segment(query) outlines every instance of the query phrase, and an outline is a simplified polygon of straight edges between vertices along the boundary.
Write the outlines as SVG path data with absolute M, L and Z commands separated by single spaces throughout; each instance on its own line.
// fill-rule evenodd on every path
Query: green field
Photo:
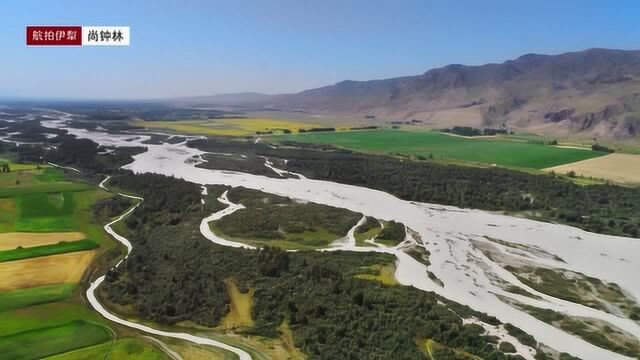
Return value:
M 118 340 L 112 344 L 111 342 L 93 346 L 50 357 L 49 360 L 92 360 L 104 358 L 105 354 L 110 354 L 109 359 L 126 359 L 149 360 L 163 360 L 167 358 L 161 351 L 139 339 L 128 338 Z
M 384 129 L 386 130 L 310 133 L 273 137 L 278 140 L 291 140 L 301 142 L 331 144 L 339 147 L 374 153 L 411 155 L 429 158 L 431 154 L 435 160 L 453 161 L 484 164 L 518 168 L 540 169 L 578 161 L 600 156 L 605 154 L 587 150 L 564 148 L 529 142 L 523 140 L 500 138 L 484 138 L 472 139 L 428 131 L 409 131 Z
M 80 295 L 87 285 L 72 282 L 23 288 L 0 292 L 0 359 L 38 359 L 55 355 L 64 359 L 81 359 L 112 358 L 163 359 L 167 358 L 160 350 L 149 342 L 132 338 L 123 338 L 113 343 L 114 331 L 113 326 L 89 308 Z M 0 233 L 17 231 L 38 232 L 78 231 L 86 235 L 86 240 L 69 241 L 0 251 L 0 261 L 9 266 L 16 260 L 94 249 L 100 247 L 103 252 L 116 246 L 95 220 L 92 207 L 96 202 L 112 195 L 91 185 L 67 180 L 61 170 L 12 163 L 12 172 L 0 174 Z M 63 264 L 52 263 L 53 268 Z
M 42 358 L 48 356 L 65 352 L 109 341 L 113 336 L 110 330 L 104 326 L 80 320 L 76 320 L 62 325 L 35 329 L 0 337 L 0 360 L 5 359 L 9 360 Z
M 3 292 L 0 292 L 0 312 L 8 310 L 21 308 L 35 305 L 48 303 L 63 300 L 71 295 L 78 284 L 72 283 L 66 283 L 64 284 L 59 284 L 42 286 Z
M 0 262 L 12 261 L 31 258 L 81 251 L 94 249 L 100 246 L 97 243 L 88 239 L 83 240 L 68 242 L 62 242 L 55 244 L 37 246 L 0 251 Z
M 101 226 L 94 224 L 90 208 L 97 201 L 112 195 L 85 183 L 71 182 L 65 180 L 63 172 L 58 169 L 45 168 L 37 170 L 13 172 L 0 174 L 0 232 L 46 232 L 79 231 L 85 233 L 87 237 L 102 245 L 113 246 L 113 242 L 105 236 Z

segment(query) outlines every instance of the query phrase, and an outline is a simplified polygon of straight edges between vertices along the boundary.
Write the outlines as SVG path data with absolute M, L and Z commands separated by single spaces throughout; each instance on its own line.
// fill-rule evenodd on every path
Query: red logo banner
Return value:
M 82 26 L 26 26 L 26 45 L 43 46 L 82 46 Z

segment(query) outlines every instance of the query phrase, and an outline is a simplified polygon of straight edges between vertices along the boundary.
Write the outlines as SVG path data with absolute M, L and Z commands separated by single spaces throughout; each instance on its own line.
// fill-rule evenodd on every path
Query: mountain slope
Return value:
M 592 49 L 584 51 L 553 55 L 528 54 L 500 64 L 489 64 L 478 66 L 450 65 L 428 71 L 421 75 L 370 81 L 343 81 L 333 85 L 291 94 L 255 97 L 246 101 L 234 101 L 234 105 L 240 104 L 321 113 L 356 116 L 373 115 L 380 120 L 420 119 L 433 126 L 446 127 L 454 125 L 505 127 L 528 131 L 610 137 L 629 137 L 640 134 L 640 51 Z M 209 98 L 214 102 L 225 104 L 224 98 Z

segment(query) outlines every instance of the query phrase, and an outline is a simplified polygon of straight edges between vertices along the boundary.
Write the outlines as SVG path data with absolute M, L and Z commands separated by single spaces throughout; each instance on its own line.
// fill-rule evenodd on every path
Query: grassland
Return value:
M 343 238 L 362 216 L 348 210 L 312 203 L 299 202 L 288 198 L 268 194 L 258 191 L 241 188 L 234 188 L 229 194 L 230 201 L 242 203 L 246 207 L 209 224 L 210 229 L 217 235 L 229 240 L 246 243 L 257 247 L 274 246 L 289 250 L 298 249 L 302 250 L 324 248 L 336 240 Z
M 117 339 L 114 343 L 109 342 L 49 357 L 48 360 L 93 360 L 102 358 L 108 353 L 110 359 L 126 359 L 149 360 L 162 360 L 167 359 L 166 355 L 160 350 L 140 339 L 134 338 Z M 189 356 L 184 359 L 192 359 Z
M 294 132 L 301 128 L 323 127 L 313 122 L 305 122 L 296 120 L 261 118 L 247 118 L 245 119 L 220 119 L 198 120 L 166 121 L 133 121 L 132 125 L 158 130 L 166 130 L 172 132 L 183 134 L 204 135 L 241 136 L 255 135 L 259 132 L 267 132 L 282 133 L 284 129 Z
M 542 169 L 601 156 L 605 154 L 588 150 L 559 147 L 530 142 L 522 140 L 497 137 L 493 138 L 467 138 L 429 131 L 410 131 L 386 129 L 382 130 L 315 133 L 307 133 L 273 137 L 277 140 L 289 140 L 312 143 L 329 144 L 344 148 L 379 154 L 404 154 L 427 159 L 431 157 L 437 161 L 449 161 L 476 164 L 493 165 L 517 168 Z
M 357 246 L 374 246 L 376 245 L 366 242 L 366 240 L 373 239 L 379 234 L 382 229 L 380 222 L 376 219 L 368 217 L 364 224 L 358 227 L 354 233 L 355 240 Z
M 227 234 L 219 227 L 217 222 L 210 222 L 209 226 L 212 232 L 218 236 L 228 240 L 257 247 L 271 246 L 278 247 L 285 250 L 311 250 L 325 248 L 330 245 L 333 241 L 337 240 L 339 237 L 323 229 L 319 229 L 315 231 L 308 231 L 292 234 L 285 234 L 285 238 L 277 239 L 265 239 L 248 236 L 235 236 Z
M 366 280 L 377 281 L 385 285 L 397 285 L 398 283 L 395 277 L 395 273 L 396 269 L 394 264 L 379 264 L 363 268 L 364 273 L 355 275 L 355 278 Z
M 21 163 L 17 163 L 8 158 L 4 158 L 0 155 L 0 164 L 8 164 L 9 166 L 10 171 L 15 172 L 27 170 L 34 170 L 36 169 L 50 167 L 47 165 L 29 164 Z
M 253 300 L 254 290 L 252 289 L 245 293 L 240 292 L 234 280 L 228 277 L 224 282 L 227 288 L 227 292 L 230 299 L 230 307 L 229 312 L 222 320 L 220 326 L 225 329 L 247 328 L 253 326 L 254 322 L 252 318 Z
M 426 339 L 424 340 L 417 340 L 416 342 L 420 350 L 426 355 L 429 360 L 437 360 L 443 358 L 450 358 L 462 360 L 482 360 L 482 358 L 478 356 L 471 354 L 459 349 L 451 349 L 431 339 Z

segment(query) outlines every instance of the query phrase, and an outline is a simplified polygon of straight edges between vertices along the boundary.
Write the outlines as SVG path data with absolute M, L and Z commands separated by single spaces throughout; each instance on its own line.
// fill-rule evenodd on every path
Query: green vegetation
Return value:
M 509 323 L 505 324 L 505 330 L 507 330 L 508 334 L 516 338 L 521 344 L 535 348 L 537 346 L 537 342 L 534 337 L 526 333 L 525 332 Z
M 15 309 L 62 300 L 70 296 L 76 287 L 77 284 L 54 284 L 56 285 L 51 285 L 15 290 L 12 291 L 0 292 L 0 312 L 8 310 Z
M 83 350 L 75 350 L 89 346 L 103 351 L 92 351 L 93 356 L 117 355 L 156 354 L 151 359 L 166 359 L 159 350 L 139 340 L 125 339 L 119 341 L 112 348 L 114 332 L 104 325 L 106 321 L 88 308 L 77 291 L 83 288 L 72 282 L 33 287 L 26 278 L 25 286 L 32 286 L 9 291 L 0 292 L 0 359 L 30 359 L 43 358 L 51 355 L 65 353 L 61 358 L 78 359 Z M 23 229 L 28 231 L 75 230 L 87 235 L 90 240 L 62 242 L 0 251 L 0 261 L 4 262 L 37 257 L 46 262 L 48 256 L 96 248 L 100 245 L 107 256 L 94 266 L 101 266 L 101 262 L 116 256 L 117 251 L 109 251 L 117 246 L 106 237 L 101 225 L 110 215 L 107 210 L 122 210 L 122 203 L 113 201 L 121 207 L 100 207 L 100 211 L 93 211 L 95 203 L 101 203 L 112 195 L 81 182 L 70 182 L 60 169 L 33 167 L 0 175 L 0 232 L 11 232 Z M 31 272 L 40 279 L 46 277 L 48 273 L 38 273 L 22 265 L 23 274 Z M 51 261 L 51 269 L 58 271 L 66 264 Z M 134 350 L 143 345 L 142 351 Z M 82 272 L 82 268 L 72 270 Z
M 413 244 L 404 250 L 406 253 L 417 261 L 429 267 L 430 262 L 429 258 L 431 254 L 429 250 L 425 249 L 424 247 L 420 245 Z
M 376 219 L 371 217 L 366 217 L 365 223 L 359 226 L 354 233 L 354 238 L 355 236 L 357 246 L 375 246 L 375 245 L 365 242 L 365 240 L 373 239 L 379 234 L 382 229 L 380 222 Z
M 110 340 L 113 336 L 110 330 L 103 326 L 78 320 L 60 326 L 46 327 L 22 332 L 6 336 L 0 337 L 0 359 L 9 359 L 7 360 L 42 358 L 48 356 L 104 342 Z
M 394 221 L 384 222 L 384 227 L 375 240 L 376 242 L 392 247 L 398 245 L 404 241 L 406 236 L 405 225 Z
M 243 136 L 261 134 L 259 133 L 270 134 L 276 132 L 286 133 L 286 129 L 290 132 L 299 129 L 317 126 L 310 122 L 303 122 L 299 120 L 292 120 L 261 118 L 240 118 L 226 119 L 222 118 L 220 119 L 194 120 L 168 121 L 135 121 L 131 123 L 133 126 L 144 127 L 154 129 L 162 129 L 184 134 L 212 135 L 235 136 Z
M 115 341 L 80 349 L 49 357 L 48 360 L 92 360 L 105 358 L 112 359 L 126 359 L 149 360 L 164 360 L 168 358 L 162 351 L 140 339 L 132 338 L 123 338 Z
M 235 282 L 232 278 L 229 278 L 224 280 L 227 287 L 227 291 L 229 298 L 229 313 L 221 320 L 221 327 L 227 329 L 231 329 L 249 327 L 253 326 L 254 322 L 252 318 L 253 298 L 254 293 L 253 289 L 249 289 L 244 294 L 239 290 Z
M 100 246 L 96 242 L 87 239 L 85 240 L 66 242 L 61 242 L 56 244 L 36 246 L 25 248 L 19 248 L 10 250 L 0 251 L 0 262 L 12 261 L 30 258 L 46 256 L 81 251 L 94 249 Z
M 552 174 L 536 175 L 500 168 L 482 168 L 440 164 L 432 162 L 416 162 L 387 157 L 358 154 L 346 151 L 326 151 L 308 147 L 300 149 L 285 148 L 264 150 L 265 155 L 289 159 L 284 169 L 301 174 L 310 178 L 327 180 L 385 191 L 406 200 L 506 212 L 526 216 L 534 219 L 564 223 L 594 232 L 635 237 L 640 237 L 640 189 L 609 185 L 596 185 L 580 186 Z
M 605 283 L 598 279 L 564 269 L 555 269 L 506 266 L 505 269 L 511 272 L 524 284 L 540 292 L 557 298 L 591 307 L 608 312 L 612 312 L 611 308 L 617 308 L 620 313 L 630 316 L 638 309 L 638 303 L 626 296 L 619 286 L 613 283 Z
M 233 188 L 227 195 L 232 202 L 242 203 L 245 207 L 210 224 L 213 231 L 225 237 L 258 246 L 275 246 L 287 249 L 309 249 L 326 247 L 332 242 L 346 235 L 349 230 L 357 223 L 361 215 L 347 210 L 314 203 L 303 203 L 291 199 L 244 188 Z
M 521 287 L 514 285 L 508 285 L 503 289 L 506 291 L 511 293 L 529 297 L 535 299 L 540 299 L 540 297 L 529 292 Z
M 461 349 L 450 348 L 435 341 L 431 339 L 427 339 L 423 341 L 418 340 L 417 342 L 418 346 L 423 352 L 427 357 L 430 360 L 452 359 L 459 360 L 482 360 L 482 358 L 478 356 L 468 353 Z
M 288 323 L 295 345 L 311 359 L 340 359 L 359 358 L 376 359 L 399 358 L 419 358 L 423 355 L 415 342 L 415 338 L 429 338 L 450 348 L 459 349 L 483 358 L 506 359 L 505 355 L 497 350 L 497 341 L 483 335 L 484 329 L 480 326 L 462 323 L 461 317 L 473 316 L 492 324 L 499 324 L 497 320 L 429 293 L 407 286 L 381 286 L 380 282 L 355 278 L 364 271 L 374 273 L 377 265 L 394 263 L 394 257 L 386 254 L 339 252 L 328 252 L 302 251 L 291 253 L 270 246 L 257 251 L 216 246 L 195 231 L 200 219 L 209 213 L 199 205 L 199 187 L 177 179 L 155 176 L 134 176 L 126 174 L 113 179 L 127 193 L 138 188 L 140 197 L 153 194 L 165 200 L 161 207 L 140 207 L 127 222 L 127 232 L 134 245 L 134 250 L 121 266 L 107 275 L 102 294 L 108 301 L 134 310 L 138 316 L 165 324 L 188 323 L 213 327 L 219 325 L 228 313 L 230 302 L 225 279 L 233 278 L 239 291 L 244 294 L 253 289 L 253 326 L 245 330 L 244 334 L 280 339 L 283 321 Z M 230 196 L 233 201 L 244 201 L 246 206 L 262 202 L 266 195 L 245 197 L 237 194 Z M 173 223 L 167 220 L 178 217 Z
M 505 353 L 515 353 L 516 351 L 516 349 L 514 345 L 508 342 L 504 342 L 504 341 L 499 344 L 499 350 Z
M 203 157 L 206 162 L 200 163 L 196 166 L 203 168 L 232 171 L 246 172 L 269 177 L 279 178 L 282 177 L 269 168 L 265 166 L 265 159 L 254 155 L 243 155 L 247 157 L 244 157 L 237 155 L 204 154 Z
M 395 273 L 396 269 L 394 263 L 390 263 L 386 264 L 378 264 L 362 268 L 365 272 L 360 274 L 355 275 L 355 278 L 359 279 L 377 281 L 385 285 L 397 285 L 398 283 L 395 277 Z
M 27 186 L 21 186 L 22 184 L 0 188 L 0 198 L 25 195 L 26 196 L 38 193 L 43 193 L 47 194 L 64 192 L 85 191 L 93 188 L 94 187 L 81 183 L 66 183 L 68 182 L 52 183 L 47 182 L 43 183 L 40 183 Z M 2 177 L 6 176 L 3 173 Z
M 490 139 L 472 139 L 435 132 L 425 131 L 414 131 L 388 130 L 318 133 L 311 133 L 284 136 L 279 139 L 324 144 L 329 144 L 344 148 L 381 154 L 405 154 L 430 158 L 488 164 L 496 164 L 500 166 L 539 169 L 555 166 L 587 159 L 603 155 L 605 153 L 575 149 L 562 148 L 541 144 L 509 140 L 500 138 Z
M 576 317 L 572 317 L 547 309 L 543 309 L 524 304 L 518 303 L 515 305 L 540 320 L 555 326 L 569 333 L 576 335 L 597 346 L 625 355 L 636 358 L 640 356 L 640 341 L 631 334 L 625 332 L 605 322 L 591 319 Z

